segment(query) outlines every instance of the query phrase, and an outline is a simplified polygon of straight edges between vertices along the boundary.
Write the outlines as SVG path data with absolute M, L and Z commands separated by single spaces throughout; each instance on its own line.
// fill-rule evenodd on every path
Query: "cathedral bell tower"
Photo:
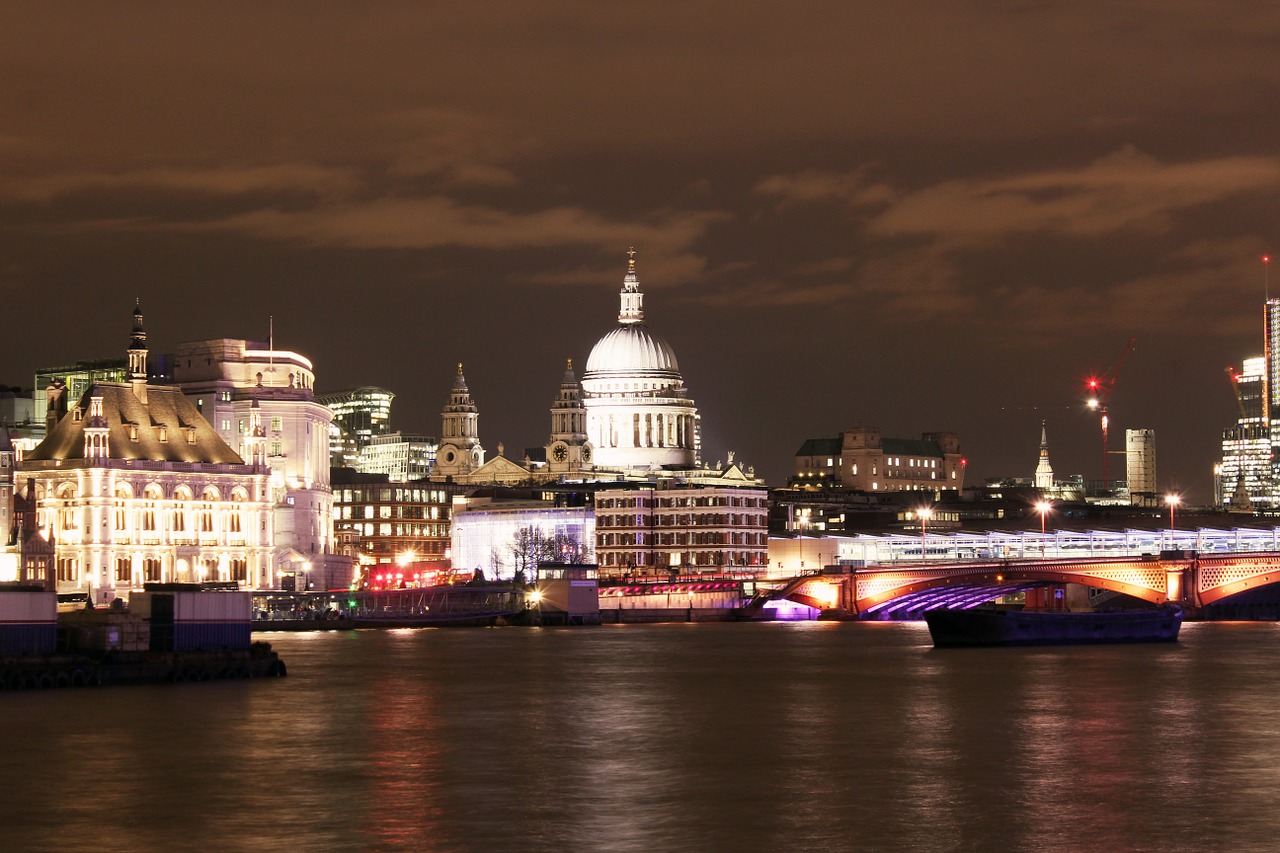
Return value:
M 591 470 L 592 466 L 592 448 L 586 432 L 586 411 L 583 405 L 581 387 L 573 371 L 572 359 L 568 359 L 558 396 L 551 407 L 552 427 L 549 443 L 546 447 L 548 468 L 553 473 L 562 473 Z
M 441 437 L 432 476 L 446 477 L 467 474 L 484 464 L 484 451 L 478 440 L 478 410 L 471 397 L 462 369 L 463 364 L 459 363 L 448 403 L 442 412 L 442 424 Z

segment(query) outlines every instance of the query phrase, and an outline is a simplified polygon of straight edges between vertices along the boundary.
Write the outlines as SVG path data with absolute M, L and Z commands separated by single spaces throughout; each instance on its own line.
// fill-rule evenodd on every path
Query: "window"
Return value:
M 273 416 L 271 419 L 271 425 L 270 427 L 273 432 L 278 432 L 282 431 L 282 416 Z
M 78 578 L 77 564 L 74 558 L 61 557 L 57 559 L 57 580 L 60 582 L 76 582 Z
M 119 583 L 131 583 L 132 579 L 132 567 L 130 557 L 117 557 L 116 561 L 115 580 Z
M 143 571 L 145 582 L 160 582 L 162 579 L 161 560 L 153 557 L 143 559 Z

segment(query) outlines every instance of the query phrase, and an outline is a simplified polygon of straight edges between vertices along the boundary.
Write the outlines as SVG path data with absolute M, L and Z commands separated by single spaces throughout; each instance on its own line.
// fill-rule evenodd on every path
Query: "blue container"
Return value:
M 27 656 L 52 655 L 56 652 L 57 630 L 56 623 L 38 622 L 40 623 L 10 623 L 0 624 L 0 656 Z

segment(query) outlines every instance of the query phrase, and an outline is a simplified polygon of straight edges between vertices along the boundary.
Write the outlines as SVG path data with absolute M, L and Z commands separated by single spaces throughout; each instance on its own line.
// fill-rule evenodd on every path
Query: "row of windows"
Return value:
M 162 560 L 155 557 L 145 557 L 135 565 L 133 558 L 119 555 L 115 560 L 113 576 L 117 584 L 132 584 L 160 582 L 165 580 Z M 196 569 L 198 576 L 207 579 L 244 582 L 248 580 L 247 561 L 242 559 L 227 560 L 227 569 L 222 571 L 218 560 L 209 559 L 202 562 Z M 73 557 L 60 557 L 57 561 L 57 581 L 64 583 L 78 583 L 82 574 L 78 560 Z
M 348 528 L 366 537 L 379 536 L 418 537 L 446 538 L 450 535 L 448 524 L 430 524 L 396 523 L 383 522 L 376 524 L 372 523 L 356 524 Z
M 767 534 L 763 533 L 714 531 L 716 532 L 671 533 L 648 534 L 644 533 L 597 533 L 597 544 L 600 549 L 615 547 L 640 546 L 669 547 L 695 545 L 750 545 L 767 546 Z
M 388 519 L 392 518 L 429 519 L 434 520 L 448 517 L 446 508 L 438 506 L 406 505 L 383 505 L 376 507 L 371 505 L 367 505 L 362 508 L 358 506 L 335 506 L 335 518 L 340 519 L 362 518 L 367 519 L 379 518 Z
M 625 514 L 619 515 L 601 514 L 597 513 L 597 527 L 682 527 L 733 526 L 764 527 L 766 523 L 765 515 L 745 514 L 712 514 L 702 513 L 686 515 L 660 515 L 654 516 Z
M 657 499 L 657 505 L 661 508 L 684 507 L 756 507 L 763 508 L 767 506 L 767 497 L 747 497 L 705 496 L 703 497 L 664 497 Z M 602 509 L 625 508 L 652 508 L 655 500 L 651 495 L 621 498 L 607 498 L 596 501 L 596 507 Z
M 450 499 L 446 490 L 411 487 L 389 487 L 380 485 L 375 487 L 371 486 L 333 489 L 335 502 L 350 504 L 374 502 L 405 502 L 447 504 Z

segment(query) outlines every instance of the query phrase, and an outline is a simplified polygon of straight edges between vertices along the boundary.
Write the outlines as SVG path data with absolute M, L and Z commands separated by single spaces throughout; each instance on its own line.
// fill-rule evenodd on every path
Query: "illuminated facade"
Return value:
M 1256 357 L 1244 360 L 1241 372 L 1233 375 L 1238 407 L 1238 416 L 1235 425 L 1222 432 L 1222 460 L 1215 473 L 1220 503 L 1234 510 L 1248 510 L 1273 507 L 1276 503 L 1273 487 L 1273 440 L 1274 429 L 1267 416 L 1268 385 L 1265 359 Z
M 325 588 L 347 586 L 351 571 L 344 561 L 333 561 L 333 504 L 330 486 L 330 426 L 333 414 L 314 394 L 315 373 L 311 361 L 298 353 L 274 348 L 271 343 L 236 339 L 212 339 L 179 344 L 170 359 L 173 380 L 228 445 L 244 458 L 248 451 L 244 438 L 255 409 L 263 424 L 266 455 L 271 472 L 271 496 L 275 518 L 273 538 L 277 571 L 284 576 L 307 574 Z
M 591 507 L 558 505 L 550 501 L 535 499 L 524 501 L 497 501 L 475 497 L 456 502 L 452 530 L 453 566 L 456 571 L 481 571 L 487 579 L 511 579 L 520 571 L 529 580 L 538 562 L 557 558 L 567 562 L 588 563 L 593 561 L 592 545 L 595 541 L 596 519 Z
M 450 559 L 452 498 L 456 490 L 448 484 L 429 482 L 394 483 L 385 475 L 340 469 L 334 471 L 334 507 L 336 535 L 361 566 L 428 561 L 444 562 Z
M 386 474 L 392 482 L 402 483 L 425 478 L 430 474 L 438 451 L 438 441 L 432 436 L 405 434 L 393 432 L 373 437 L 360 452 L 356 470 L 363 473 Z
M 448 402 L 442 412 L 442 425 L 440 442 L 432 475 L 438 478 L 450 478 L 468 475 L 484 465 L 485 453 L 478 436 L 478 409 L 471 397 L 461 365 L 459 362 Z
M 644 324 L 643 296 L 636 271 L 634 254 L 632 250 L 620 295 L 618 325 L 598 341 L 590 353 L 582 379 L 582 403 L 585 409 L 585 430 L 590 456 L 583 460 L 603 469 L 632 469 L 693 468 L 700 464 L 701 445 L 699 414 L 684 385 L 674 351 L 668 343 Z
M 823 487 L 837 485 L 847 489 L 870 492 L 963 490 L 966 462 L 961 456 L 958 435 L 948 432 L 925 433 L 919 440 L 882 437 L 878 428 L 859 427 L 845 430 L 838 439 L 809 439 L 797 451 L 792 484 L 798 487 Z
M 83 592 L 102 603 L 148 582 L 234 581 L 253 588 L 271 588 L 275 582 L 273 559 L 273 516 L 265 433 L 256 407 L 251 413 L 244 440 L 248 460 L 240 458 L 178 387 L 147 385 L 145 333 L 140 308 L 135 310 L 127 383 L 94 382 L 20 465 L 20 477 L 30 485 L 42 537 L 53 544 L 57 592 Z
M 736 571 L 763 571 L 768 559 L 768 497 L 766 489 L 744 485 L 739 487 L 681 486 L 668 482 L 649 487 L 598 490 L 595 499 L 596 531 L 596 555 L 602 576 L 665 574 L 674 571 L 682 575 L 717 574 Z
M 1126 429 L 1126 475 L 1130 504 L 1154 505 L 1157 501 L 1156 454 L 1154 429 Z
M 34 373 L 33 420 L 37 425 L 47 423 L 49 395 L 46 390 L 57 383 L 61 388 L 61 393 L 52 397 L 56 404 L 60 401 L 62 408 L 57 417 L 64 415 L 69 401 L 80 399 L 91 384 L 98 382 L 122 383 L 128 380 L 128 365 L 125 359 L 103 359 L 99 360 L 82 360 L 69 365 L 39 369 Z

